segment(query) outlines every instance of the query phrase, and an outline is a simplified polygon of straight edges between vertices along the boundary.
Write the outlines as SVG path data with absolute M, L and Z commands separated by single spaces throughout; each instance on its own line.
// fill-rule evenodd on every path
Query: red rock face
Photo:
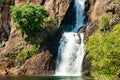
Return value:
M 53 55 L 48 51 L 46 52 L 42 52 L 42 53 L 37 55 L 34 57 L 33 57 L 27 61 L 25 63 L 20 69 L 20 70 L 15 68 L 15 66 L 14 66 L 10 66 L 15 64 L 11 64 L 10 61 L 6 62 L 5 63 L 4 58 L 6 57 L 8 58 L 13 57 L 17 54 L 19 54 L 19 50 L 24 50 L 29 48 L 30 46 L 30 44 L 25 41 L 26 36 L 22 37 L 22 35 L 20 35 L 19 30 L 17 30 L 13 22 L 10 17 L 10 6 L 12 5 L 16 6 L 20 6 L 26 3 L 29 3 L 33 5 L 37 5 L 42 4 L 46 9 L 50 11 L 50 17 L 56 19 L 58 23 L 56 24 L 60 24 L 67 11 L 70 4 L 71 0 L 8 0 L 1 6 L 0 7 L 0 15 L 1 13 L 0 22 L 0 60 L 0 64 L 9 64 L 10 68 L 10 69 L 4 66 L 0 67 L 0 75 L 17 75 L 21 74 L 26 75 L 40 75 L 53 74 L 55 69 L 55 64 L 52 58 Z M 3 59 L 2 62 L 1 59 L 2 59 Z M 1 69 L 4 68 L 4 70 Z M 2 47 L 1 45 L 2 42 Z M 30 65 L 32 64 L 33 66 Z M 7 68 L 7 71 L 6 69 Z M 28 71 L 25 71 L 26 70 Z
M 111 18 L 109 24 L 111 29 L 112 29 L 114 25 L 120 22 L 120 15 L 119 17 L 120 13 L 120 6 L 119 8 L 120 4 L 118 3 L 114 0 L 88 0 L 90 4 L 90 8 L 88 12 L 88 22 L 89 20 L 88 28 L 86 30 L 86 35 L 89 36 L 93 34 L 99 29 L 98 24 L 98 20 L 101 15 L 106 14 L 110 16 Z
M 15 6 L 20 6 L 26 3 L 31 3 L 29 4 L 37 5 L 41 4 L 44 5 L 45 8 L 50 11 L 50 17 L 53 18 L 57 19 L 59 23 L 60 24 L 67 11 L 70 4 L 71 0 L 15 0 Z
M 0 15 L 1 13 L 0 22 L 0 44 L 4 45 L 5 42 L 8 41 L 10 34 L 12 28 L 10 28 L 14 26 L 14 24 L 11 24 L 10 26 L 11 21 L 10 14 L 10 7 L 11 5 L 20 6 L 26 3 L 29 3 L 35 5 L 43 4 L 41 5 L 45 6 L 46 9 L 50 11 L 50 17 L 57 20 L 57 21 L 56 25 L 54 25 L 56 29 L 56 26 L 59 27 L 59 25 L 63 19 L 63 18 L 65 15 L 70 4 L 71 0 L 58 0 L 60 1 L 56 0 L 6 0 L 6 2 L 4 2 L 4 5 L 3 3 L 1 7 L 0 5 Z M 54 29 L 53 30 L 54 32 Z
M 62 0 L 60 4 L 59 5 L 59 11 L 58 16 L 59 14 L 59 19 L 58 19 L 60 23 L 61 23 L 61 22 L 63 19 L 69 6 L 70 6 L 71 0 Z
M 45 51 L 41 53 L 26 61 L 24 65 L 22 66 L 18 72 L 20 73 L 18 74 L 25 75 L 49 75 L 54 73 L 55 66 L 53 62 L 51 62 L 52 58 L 52 55 L 48 52 L 50 51 Z M 48 64 L 49 63 L 51 64 Z
M 29 3 L 35 5 L 41 4 L 43 1 L 44 0 L 15 0 L 15 6 L 20 6 L 26 3 Z

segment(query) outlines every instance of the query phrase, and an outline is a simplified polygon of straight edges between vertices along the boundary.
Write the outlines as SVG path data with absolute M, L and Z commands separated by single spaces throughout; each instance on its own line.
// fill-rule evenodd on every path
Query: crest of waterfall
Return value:
M 83 22 L 85 17 L 84 14 L 84 10 L 85 4 L 84 6 L 85 0 L 75 0 L 75 5 L 74 3 L 76 10 L 76 23 L 72 31 L 71 32 L 67 32 L 63 33 L 63 34 L 60 41 L 60 47 L 59 45 L 57 60 L 56 71 L 55 75 L 60 76 L 81 76 L 82 74 L 82 64 L 84 56 L 84 45 L 83 41 L 84 35 L 83 33 L 74 33 L 78 31 L 81 26 L 84 26 L 84 22 Z
M 76 9 L 76 21 L 74 29 L 71 31 L 75 32 L 78 31 L 81 26 L 85 26 L 84 21 L 85 17 L 84 13 L 85 15 L 85 10 L 84 12 L 85 6 L 85 1 L 87 0 L 75 0 L 75 4 L 74 5 Z

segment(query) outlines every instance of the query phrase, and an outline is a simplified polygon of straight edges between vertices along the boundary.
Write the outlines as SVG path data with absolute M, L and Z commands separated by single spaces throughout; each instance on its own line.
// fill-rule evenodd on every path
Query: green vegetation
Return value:
M 86 48 L 88 52 L 89 50 L 89 54 L 87 55 L 87 59 L 88 58 L 92 57 L 93 59 L 91 63 L 91 67 L 92 66 L 94 70 L 92 72 L 92 77 L 93 75 L 96 79 L 97 80 L 102 80 L 102 79 L 104 75 L 104 79 L 107 80 L 113 80 L 117 79 L 118 76 L 120 76 L 120 61 L 119 63 L 120 59 L 120 24 L 118 24 L 114 27 L 113 31 L 104 33 L 99 31 L 95 34 L 89 37 L 89 39 L 86 43 Z
M 120 3 L 120 0 L 115 0 L 116 3 Z
M 15 23 L 17 28 L 21 30 L 23 32 L 29 35 L 32 35 L 39 31 L 40 29 L 44 27 L 44 23 L 45 25 L 47 21 L 47 17 L 49 16 L 49 12 L 46 10 L 45 9 L 43 6 L 37 5 L 39 6 L 34 6 L 29 4 L 25 4 L 25 5 L 17 7 L 18 6 L 12 6 L 11 9 L 12 11 L 11 16 Z
M 110 16 L 106 14 L 103 14 L 99 17 L 98 21 L 98 25 L 101 31 L 109 31 L 110 30 L 109 25 L 110 20 Z
M 28 59 L 34 55 L 38 54 L 39 48 L 39 46 L 37 46 L 33 45 L 32 47 L 31 45 L 31 48 L 27 50 L 20 51 L 20 53 L 16 56 L 16 60 L 17 60 L 22 64 L 23 63 Z
M 13 59 L 21 63 L 22 64 L 28 59 L 33 56 L 37 54 L 38 52 L 39 54 L 40 45 L 46 37 L 48 35 L 48 31 L 49 29 L 47 27 L 55 24 L 56 22 L 56 20 L 49 18 L 48 19 L 49 13 L 49 11 L 45 10 L 45 8 L 44 7 L 39 5 L 35 6 L 29 4 L 25 4 L 21 6 L 11 6 L 11 17 L 13 20 L 17 28 L 20 29 L 20 30 L 22 34 L 24 33 L 28 35 L 28 38 L 27 36 L 26 40 L 30 45 L 31 43 L 31 48 L 30 48 L 26 50 L 21 51 L 21 50 L 17 53 L 20 53 L 16 55 L 14 59 L 13 57 Z

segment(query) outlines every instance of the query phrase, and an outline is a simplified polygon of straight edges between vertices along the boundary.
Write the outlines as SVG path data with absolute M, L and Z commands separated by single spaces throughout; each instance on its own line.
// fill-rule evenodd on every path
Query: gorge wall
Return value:
M 45 47 L 41 50 L 40 50 L 38 55 L 34 56 L 26 61 L 23 65 L 20 65 L 18 62 L 20 61 L 15 61 L 13 60 L 16 55 L 20 54 L 20 51 L 26 50 L 30 48 L 31 46 L 32 45 L 28 43 L 27 38 L 28 40 L 27 35 L 20 35 L 20 31 L 17 29 L 16 28 L 13 22 L 10 17 L 10 6 L 12 5 L 16 6 L 20 6 L 26 3 L 29 3 L 33 5 L 37 5 L 41 4 L 42 5 L 48 10 L 50 10 L 50 17 L 54 19 L 56 19 L 57 23 L 50 29 L 50 32 L 49 37 L 52 39 L 46 42 L 46 44 L 49 43 L 55 42 L 53 37 L 54 33 L 58 30 L 59 26 L 64 23 L 64 18 L 65 18 L 68 11 L 71 6 L 71 2 L 72 4 L 73 0 L 7 0 L 4 2 L 0 1 L 0 75 L 39 75 L 54 74 L 55 66 L 55 59 L 54 57 L 55 53 L 51 53 L 49 49 L 48 51 Z M 109 24 L 110 24 L 110 28 L 112 29 L 115 24 L 120 23 L 120 6 L 119 2 L 116 2 L 116 0 L 86 0 L 86 9 L 88 17 L 88 24 L 85 33 L 85 39 L 87 40 L 89 36 L 93 34 L 99 29 L 98 24 L 98 20 L 101 15 L 105 13 L 106 14 L 110 15 L 111 17 Z M 84 63 L 84 70 L 85 74 L 88 74 L 87 70 L 90 71 L 90 62 L 89 60 L 85 60 Z M 35 38 L 35 40 L 39 39 L 39 34 L 36 34 L 34 38 Z M 46 38 L 47 35 L 48 37 L 48 33 L 44 33 Z M 38 41 L 37 40 L 38 44 L 42 44 Z M 43 44 L 44 46 L 44 42 Z M 32 63 L 32 67 L 31 65 Z M 52 35 L 52 38 L 51 37 Z M 50 46 L 51 48 L 51 45 Z
M 43 50 L 39 50 L 40 55 L 39 53 L 33 60 L 33 58 L 29 59 L 33 61 L 29 61 L 29 60 L 21 67 L 20 67 L 19 62 L 15 60 L 16 61 L 12 60 L 19 54 L 23 51 L 29 49 L 32 45 L 28 43 L 28 36 L 26 35 L 21 35 L 19 30 L 17 29 L 16 28 L 13 21 L 11 19 L 10 15 L 11 11 L 10 10 L 10 6 L 20 6 L 26 3 L 29 3 L 33 5 L 43 5 L 46 9 L 50 11 L 50 15 L 49 17 L 54 19 L 56 20 L 56 24 L 54 24 L 50 30 L 49 34 L 44 32 L 45 36 L 52 35 L 57 29 L 61 23 L 62 19 L 63 19 L 65 14 L 66 14 L 68 7 L 70 6 L 71 0 L 8 0 L 4 1 L 0 1 L 0 58 L 0 74 L 3 75 L 16 75 L 20 74 L 27 75 L 39 75 L 52 74 L 54 73 L 55 65 L 53 58 L 53 53 L 49 53 L 51 52 L 45 48 Z M 40 59 L 39 62 L 37 60 L 37 64 L 36 64 L 32 66 L 25 66 L 32 63 L 30 62 L 36 63 L 36 59 Z M 40 34 L 39 33 L 35 35 L 36 41 L 39 38 Z M 49 42 L 45 43 L 52 43 L 48 40 Z M 42 44 L 38 41 L 38 44 Z M 54 63 L 54 64 L 52 64 L 50 63 Z M 17 68 L 18 66 L 19 68 Z M 44 43 L 43 44 L 44 46 Z M 39 71 L 40 70 L 42 71 Z
M 112 32 L 115 25 L 120 23 L 120 1 L 118 0 L 87 0 L 89 3 L 90 5 L 88 13 L 87 11 L 88 17 L 88 23 L 85 33 L 85 40 L 87 40 L 86 42 L 90 41 L 89 40 L 89 36 L 93 35 L 98 32 L 100 31 L 104 33 L 108 33 L 103 31 L 106 30 L 104 24 L 105 23 L 107 23 L 108 28 L 109 26 L 109 31 Z M 86 76 L 90 75 L 92 70 L 94 70 L 94 69 L 91 65 L 92 63 L 91 62 L 93 58 L 92 57 L 88 59 L 87 56 L 88 54 L 89 56 L 89 52 L 90 51 L 86 52 L 86 54 L 83 65 L 83 74 L 88 75 Z M 101 21 L 104 20 L 106 17 L 107 20 L 108 18 L 108 21 L 106 20 L 101 23 L 99 22 Z M 100 24 L 102 24 L 102 27 L 100 27 Z M 94 53 L 97 54 L 98 56 L 100 55 L 96 53 L 98 52 Z M 105 18 L 102 20 L 101 19 L 101 18 Z M 99 36 L 97 36 L 98 38 L 99 40 Z M 90 46 L 92 46 L 91 44 Z
M 101 16 L 104 15 L 104 14 L 109 16 L 110 17 L 111 17 L 109 24 L 111 29 L 112 29 L 114 25 L 120 22 L 120 9 L 119 5 L 120 7 L 119 0 L 86 0 L 90 3 L 90 7 L 88 13 L 88 17 L 89 15 L 88 19 L 89 25 L 88 23 L 88 28 L 86 30 L 86 38 L 97 31 L 99 27 L 98 26 L 98 21 Z

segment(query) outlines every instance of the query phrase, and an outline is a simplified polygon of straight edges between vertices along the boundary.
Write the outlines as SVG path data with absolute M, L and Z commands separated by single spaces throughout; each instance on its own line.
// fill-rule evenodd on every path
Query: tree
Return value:
M 119 77 L 120 73 L 119 70 L 120 72 L 120 61 L 119 63 L 120 59 L 120 24 L 117 24 L 111 32 L 107 32 L 105 33 L 101 32 L 97 32 L 97 33 L 91 36 L 90 37 L 86 44 L 86 48 L 88 52 L 89 50 L 89 54 L 87 55 L 88 59 L 90 57 L 94 58 L 93 59 L 91 63 L 91 66 L 95 69 L 92 71 L 92 75 L 95 77 L 99 77 L 97 76 L 104 75 L 109 77 L 113 76 L 114 80 L 116 80 L 115 77 L 115 76 Z M 112 77 L 111 79 L 107 79 L 109 80 L 113 80 Z
M 43 23 L 44 25 L 46 21 L 48 16 L 49 16 L 49 11 L 45 10 L 45 8 L 44 7 L 39 5 L 35 6 L 29 4 L 25 4 L 22 6 L 11 6 L 11 12 L 12 10 L 11 16 L 16 25 L 16 27 L 22 31 L 23 32 L 29 35 L 33 35 L 34 34 L 38 31 L 43 27 Z

